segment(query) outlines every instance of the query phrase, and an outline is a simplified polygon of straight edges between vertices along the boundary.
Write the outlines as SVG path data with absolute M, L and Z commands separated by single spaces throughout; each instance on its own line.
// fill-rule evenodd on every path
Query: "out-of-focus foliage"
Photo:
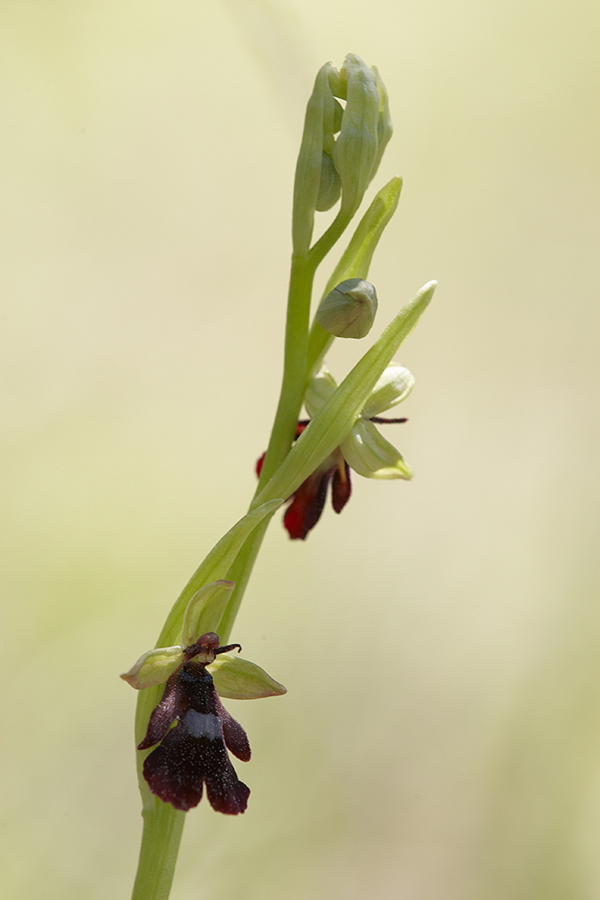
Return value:
M 198 898 L 200 847 L 202 885 L 211 900 L 354 897 L 442 900 L 587 900 L 600 894 L 600 616 L 598 598 L 598 204 L 600 192 L 598 6 L 577 2 L 371 2 L 86 3 L 9 1 L 2 6 L 3 150 L 4 575 L 2 644 L 2 896 L 73 900 L 128 896 L 141 832 L 133 754 L 133 693 L 117 676 L 155 641 L 168 607 L 210 546 L 242 515 L 254 486 L 253 464 L 265 445 L 279 384 L 293 173 L 306 101 L 319 65 L 353 51 L 377 66 L 387 86 L 395 131 L 377 178 L 404 175 L 403 198 L 370 269 L 384 324 L 423 282 L 438 278 L 435 304 L 400 354 L 418 381 L 403 409 L 402 448 L 415 470 L 414 483 L 357 483 L 353 502 L 339 519 L 329 509 L 305 545 L 292 544 L 275 520 L 231 639 L 289 688 L 285 699 L 228 706 L 248 731 L 254 754 L 243 775 L 252 790 L 248 812 L 235 823 L 200 806 L 187 823 L 173 900 Z M 355 342 L 338 342 L 328 360 L 339 376 L 359 358 Z

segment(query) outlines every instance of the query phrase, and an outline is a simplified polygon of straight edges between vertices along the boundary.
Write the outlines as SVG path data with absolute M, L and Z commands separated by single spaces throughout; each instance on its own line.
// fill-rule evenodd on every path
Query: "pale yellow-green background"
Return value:
M 205 802 L 188 816 L 173 900 L 359 900 L 596 900 L 600 895 L 600 599 L 598 595 L 599 385 L 600 7 L 595 0 L 371 0 L 180 0 L 4 0 L 2 28 L 3 126 L 4 559 L 2 679 L 1 897 L 48 900 L 127 898 L 133 878 L 141 828 L 132 743 L 133 691 L 116 677 L 153 644 L 167 609 L 203 555 L 244 510 L 254 486 L 253 462 L 265 447 L 280 377 L 293 173 L 304 108 L 318 66 L 351 50 L 378 66 L 389 90 L 396 131 L 375 183 L 403 173 L 405 192 L 370 272 L 381 298 L 376 334 L 423 282 L 440 279 L 434 303 L 398 357 L 416 373 L 417 387 L 404 408 L 411 420 L 392 435 L 417 473 L 413 484 L 355 481 L 355 496 L 340 518 L 329 509 L 306 544 L 290 543 L 276 517 L 232 637 L 290 689 L 286 698 L 229 706 L 249 732 L 255 757 L 237 769 L 253 790 L 248 811 L 236 820 L 216 815 Z M 329 362 L 341 377 L 370 339 L 334 349 Z

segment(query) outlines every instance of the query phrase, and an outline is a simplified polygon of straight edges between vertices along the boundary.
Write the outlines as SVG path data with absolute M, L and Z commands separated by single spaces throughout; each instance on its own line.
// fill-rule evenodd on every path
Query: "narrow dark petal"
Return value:
M 284 517 L 284 525 L 292 539 L 305 539 L 310 531 L 317 523 L 322 513 L 329 483 L 333 471 L 330 469 L 324 472 L 316 471 L 303 482 L 295 493 L 294 498 L 287 510 Z
M 219 717 L 223 731 L 224 740 L 227 747 L 236 757 L 243 761 L 248 761 L 251 757 L 251 750 L 246 732 L 240 724 L 235 720 L 231 716 L 223 706 L 217 694 L 217 713 Z
M 256 462 L 256 473 L 257 477 L 260 477 L 261 472 L 264 461 L 266 455 L 266 451 L 265 451 Z
M 164 738 L 168 733 L 171 726 L 179 713 L 180 698 L 178 688 L 180 669 L 169 677 L 161 700 L 152 713 L 149 720 L 145 737 L 138 746 L 138 750 L 148 749 Z
M 340 513 L 350 498 L 352 490 L 350 467 L 346 461 L 342 460 L 340 465 L 336 469 L 333 476 L 332 485 L 332 502 L 333 508 L 336 513 Z
M 375 417 L 370 417 L 369 421 L 378 424 L 398 424 L 405 423 L 409 420 L 406 418 L 388 418 L 373 416 Z

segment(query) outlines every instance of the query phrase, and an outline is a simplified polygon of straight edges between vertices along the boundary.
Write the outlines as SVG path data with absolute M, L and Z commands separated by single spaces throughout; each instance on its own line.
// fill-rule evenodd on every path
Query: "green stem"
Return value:
M 268 448 L 256 493 L 265 485 L 287 454 L 292 444 L 305 389 L 310 305 L 314 275 L 318 262 L 304 257 L 293 256 L 292 260 L 286 326 L 284 369 L 281 392 Z M 155 797 L 148 797 L 147 787 L 141 778 L 140 784 L 144 800 L 142 845 L 132 900 L 168 900 L 186 815 Z M 219 629 L 221 640 L 227 641 L 271 516 L 269 515 L 254 530 L 244 543 L 228 573 L 228 578 L 236 581 L 236 587 Z M 138 714 L 137 731 L 144 730 L 151 709 L 146 710 L 144 705 L 144 715 Z M 256 506 L 253 499 L 250 509 Z
M 308 347 L 310 307 L 314 277 L 317 267 L 342 234 L 351 218 L 340 211 L 331 225 L 310 250 L 307 257 L 292 256 L 286 325 L 284 370 L 280 397 L 269 444 L 254 497 L 249 509 L 256 507 L 256 498 L 288 454 L 293 442 L 305 391 L 308 371 Z M 227 579 L 235 582 L 236 586 L 220 625 L 220 638 L 224 643 L 228 640 L 259 550 L 270 520 L 270 515 L 250 534 L 227 574 Z
M 329 227 L 318 240 L 309 251 L 308 258 L 315 272 L 318 266 L 340 237 L 351 220 L 352 214 L 348 215 L 344 210 L 340 209 L 336 217 Z
M 144 809 L 143 814 L 144 824 L 138 869 L 131 900 L 166 900 L 169 896 L 185 820 L 185 813 L 175 809 L 169 804 L 165 804 L 155 798 L 156 802 L 154 809 Z
M 232 628 L 255 562 L 271 517 L 269 517 L 256 527 L 243 546 L 227 574 L 227 580 L 235 581 L 235 587 L 219 627 L 220 642 L 224 644 L 229 641 Z
M 293 442 L 299 412 L 302 404 L 306 377 L 309 315 L 313 281 L 316 267 L 310 263 L 308 257 L 293 256 L 292 260 L 288 298 L 285 343 L 284 367 L 281 391 L 272 431 L 259 482 L 259 488 L 265 484 L 286 456 Z

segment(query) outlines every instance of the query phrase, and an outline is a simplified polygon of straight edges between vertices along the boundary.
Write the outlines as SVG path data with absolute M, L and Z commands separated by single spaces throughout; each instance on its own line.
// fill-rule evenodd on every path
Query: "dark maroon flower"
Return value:
M 285 513 L 283 522 L 291 538 L 304 540 L 319 520 L 323 511 L 330 483 L 333 510 L 339 514 L 350 498 L 352 492 L 351 469 L 342 452 L 342 448 L 338 447 L 300 486 L 290 498 L 291 502 Z M 408 421 L 404 418 L 388 419 L 372 416 L 367 421 L 379 424 L 402 423 Z M 296 439 L 301 435 L 311 420 L 303 420 L 298 422 L 296 429 Z M 260 476 L 265 455 L 264 453 L 256 463 L 256 473 Z
M 178 809 L 186 811 L 200 803 L 205 783 L 209 803 L 219 812 L 233 815 L 245 812 L 250 790 L 237 776 L 226 749 L 245 762 L 250 759 L 251 751 L 245 731 L 225 710 L 215 689 L 212 677 L 205 667 L 220 654 L 241 646 L 236 644 L 219 647 L 219 637 L 212 631 L 201 636 L 197 642 L 184 650 L 184 662 L 168 679 L 162 699 L 151 714 L 145 738 L 137 747 L 141 751 L 162 743 L 145 758 L 143 769 L 144 776 L 152 792 Z

